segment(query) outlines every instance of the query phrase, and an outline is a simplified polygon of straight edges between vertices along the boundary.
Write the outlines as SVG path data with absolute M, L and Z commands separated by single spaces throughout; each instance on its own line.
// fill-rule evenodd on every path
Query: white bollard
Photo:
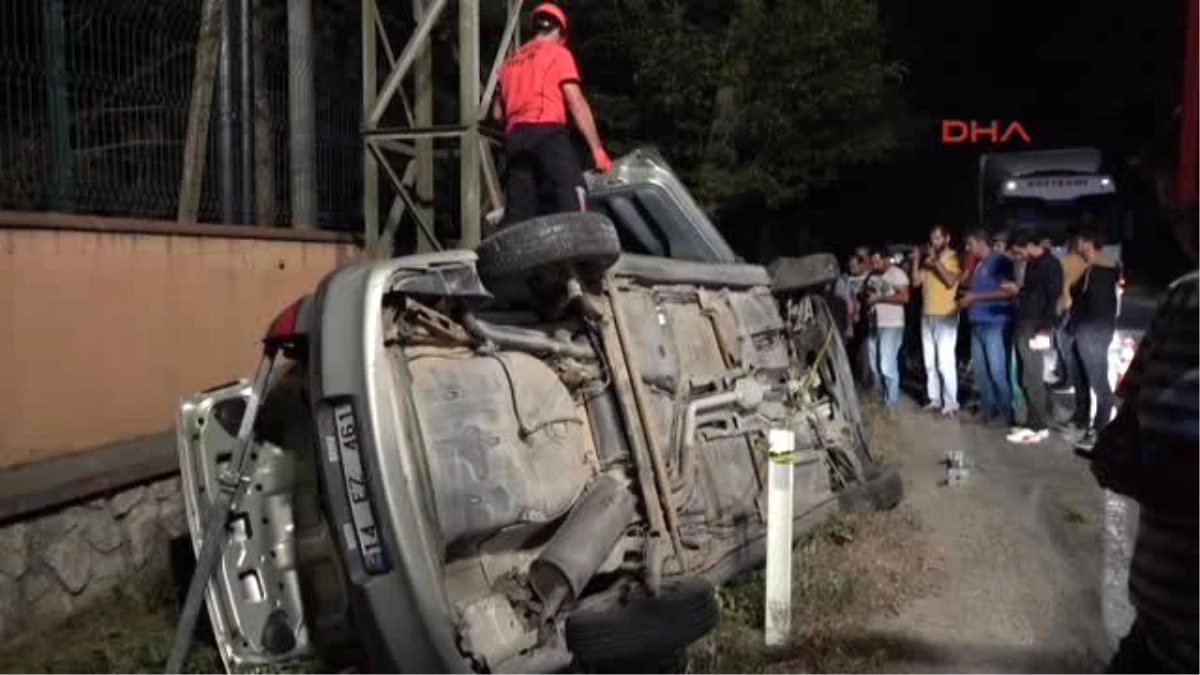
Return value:
M 790 635 L 791 615 L 791 591 L 794 475 L 793 466 L 793 455 L 795 448 L 794 431 L 786 429 L 771 429 L 769 433 L 769 454 L 767 520 L 767 547 L 765 597 L 765 642 L 768 647 L 780 646 L 786 643 Z

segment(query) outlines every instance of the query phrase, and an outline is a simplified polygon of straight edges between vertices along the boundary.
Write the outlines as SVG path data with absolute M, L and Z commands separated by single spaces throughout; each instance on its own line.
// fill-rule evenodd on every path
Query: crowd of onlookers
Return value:
M 1093 446 L 1097 433 L 1112 418 L 1113 396 L 1108 377 L 1108 351 L 1116 326 L 1119 265 L 1101 252 L 1101 235 L 1084 227 L 1069 237 L 1063 254 L 1057 256 L 1050 241 L 1034 232 L 989 232 L 980 228 L 966 231 L 959 246 L 948 228 L 939 224 L 932 229 L 927 244 L 914 247 L 856 248 L 833 290 L 838 302 L 844 303 L 844 335 L 860 382 L 875 389 L 887 406 L 899 402 L 903 345 L 919 340 L 925 380 L 925 411 L 947 418 L 960 418 L 959 354 L 968 363 L 979 405 L 975 418 L 983 424 L 1011 427 L 1007 440 L 1020 444 L 1040 443 L 1048 438 L 1052 424 L 1045 358 L 1053 351 L 1059 381 L 1049 385 L 1059 391 L 1073 388 L 1075 403 L 1070 423 L 1055 425 L 1071 443 L 1084 450 Z
M 966 232 L 959 251 L 945 227 L 934 227 L 927 246 L 895 257 L 890 250 L 857 249 L 848 261 L 848 270 L 833 288 L 837 303 L 848 309 L 843 327 L 862 380 L 873 383 L 887 404 L 898 402 L 901 344 L 919 334 L 928 411 L 951 418 L 961 415 L 955 347 L 961 340 L 970 342 L 965 352 L 978 398 L 978 418 L 985 423 L 1008 425 L 1022 408 L 1024 421 L 1007 436 L 1014 443 L 1039 443 L 1049 436 L 1050 419 L 1043 359 L 1052 352 L 1062 366 L 1062 383 L 1074 387 L 1073 419 L 1064 429 L 1102 487 L 1138 502 L 1137 534 L 1129 567 L 1129 597 L 1137 615 L 1105 670 L 1112 673 L 1197 672 L 1200 668 L 1197 625 L 1200 609 L 1196 580 L 1200 561 L 1197 444 L 1200 438 L 1200 278 L 1195 205 L 1169 219 L 1176 241 L 1163 240 L 1187 253 L 1194 270 L 1171 283 L 1119 386 L 1121 405 L 1113 417 L 1115 397 L 1109 386 L 1107 356 L 1115 329 L 1120 267 L 1102 254 L 1098 234 L 1084 230 L 1072 236 L 1059 256 L 1048 241 L 1027 233 Z M 918 323 L 920 330 L 905 332 L 905 325 Z M 906 318 L 906 305 L 920 320 Z

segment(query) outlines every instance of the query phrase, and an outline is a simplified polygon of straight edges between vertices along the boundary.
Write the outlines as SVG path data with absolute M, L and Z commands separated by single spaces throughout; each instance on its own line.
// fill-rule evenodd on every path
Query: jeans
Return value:
M 1058 367 L 1055 373 L 1058 383 L 1064 383 L 1073 386 L 1079 376 L 1079 369 L 1074 356 L 1074 331 L 1068 329 L 1063 320 L 1055 329 L 1053 333 L 1053 341 L 1056 354 Z
M 958 411 L 956 350 L 958 326 L 957 313 L 948 316 L 926 315 L 922 317 L 921 326 L 923 357 L 926 373 L 927 394 L 929 405 L 936 405 L 946 412 Z
M 1044 380 L 1044 351 L 1030 349 L 1029 342 L 1039 331 L 1028 325 L 1018 325 L 1015 336 L 1017 352 L 1021 370 L 1021 382 L 1026 397 L 1027 421 L 1025 426 L 1035 431 L 1043 430 L 1048 428 L 1049 413 L 1047 389 Z
M 1012 411 L 1012 396 L 1008 374 L 1008 349 L 1005 337 L 1006 323 L 972 323 L 971 328 L 971 359 L 975 382 L 980 396 L 982 415 L 984 419 L 1010 419 Z
M 1073 338 L 1074 348 L 1072 356 L 1073 366 L 1069 371 L 1074 375 L 1075 403 L 1073 422 L 1084 428 L 1094 428 L 1097 432 L 1111 420 L 1114 398 L 1108 377 L 1108 351 L 1114 332 L 1110 326 L 1083 326 L 1077 327 Z M 1091 394 L 1094 390 L 1096 397 L 1096 411 L 1094 424 L 1091 418 Z
M 903 327 L 876 327 L 868 342 L 871 370 L 885 403 L 890 406 L 899 403 L 899 375 L 898 356 L 903 336 Z

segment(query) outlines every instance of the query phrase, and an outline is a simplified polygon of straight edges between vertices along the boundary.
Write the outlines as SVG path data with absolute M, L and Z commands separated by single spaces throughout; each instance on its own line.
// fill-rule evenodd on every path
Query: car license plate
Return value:
M 357 423 L 351 404 L 343 403 L 336 406 L 334 410 L 335 433 L 343 472 L 344 485 L 349 503 L 356 538 L 364 567 L 369 573 L 379 573 L 387 570 L 387 565 L 374 513 L 371 506 L 370 495 L 362 464 Z

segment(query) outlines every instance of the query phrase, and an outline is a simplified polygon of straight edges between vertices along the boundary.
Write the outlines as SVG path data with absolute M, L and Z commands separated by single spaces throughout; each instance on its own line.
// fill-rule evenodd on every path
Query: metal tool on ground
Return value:
M 947 485 L 957 485 L 966 481 L 969 477 L 970 471 L 966 464 L 965 455 L 963 451 L 959 450 L 947 451 L 945 457 L 945 462 L 947 469 Z
M 165 669 L 165 673 L 180 673 L 192 642 L 199 613 L 204 605 L 204 597 L 210 577 L 218 561 L 225 538 L 228 517 L 248 480 L 248 452 L 259 407 L 273 368 L 277 351 L 275 347 L 268 346 L 253 379 L 229 463 L 220 474 L 220 490 L 210 505 L 205 523 L 206 528 L 193 575 L 188 590 Z

